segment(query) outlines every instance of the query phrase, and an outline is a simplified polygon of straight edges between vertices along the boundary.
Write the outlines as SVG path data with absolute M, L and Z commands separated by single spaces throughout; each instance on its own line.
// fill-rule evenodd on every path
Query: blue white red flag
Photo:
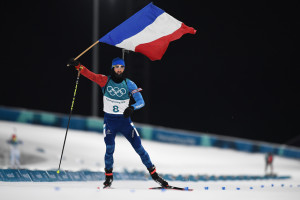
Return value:
M 168 14 L 164 11 L 156 6 L 154 4 L 150 3 L 111 31 L 101 38 L 98 41 L 104 43 L 136 52 L 142 53 L 152 60 L 160 60 L 164 54 L 170 42 L 179 39 L 183 35 L 188 33 L 193 34 L 197 33 L 194 28 L 186 26 L 186 25 Z

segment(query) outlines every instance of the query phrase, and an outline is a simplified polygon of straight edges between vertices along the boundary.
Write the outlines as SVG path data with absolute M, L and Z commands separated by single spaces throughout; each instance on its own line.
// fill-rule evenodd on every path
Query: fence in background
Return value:
M 294 147 L 282 145 L 256 141 L 247 140 L 238 138 L 228 137 L 198 132 L 194 132 L 182 130 L 166 128 L 148 125 L 134 123 L 137 129 L 142 138 L 155 141 L 171 143 L 177 144 L 224 148 L 247 152 L 263 153 L 272 152 L 273 154 L 285 157 L 300 159 L 300 149 Z M 45 125 L 66 128 L 68 121 L 68 115 L 64 115 L 47 112 L 30 110 L 17 108 L 1 107 L 0 105 L 0 120 L 4 120 L 23 123 Z M 72 129 L 87 131 L 93 131 L 101 133 L 103 132 L 103 118 L 86 117 L 73 115 L 71 119 L 69 128 Z
M 73 172 L 74 171 L 62 171 L 58 174 L 54 171 L 31 170 L 23 169 L 0 169 L 0 181 L 7 182 L 50 182 L 73 181 L 102 181 L 106 178 L 104 172 L 94 172 L 86 170 Z M 234 176 L 228 176 L 198 175 L 179 175 L 175 176 L 171 174 L 162 174 L 163 178 L 168 181 L 191 181 L 195 182 L 200 181 L 214 181 L 237 180 L 277 180 L 290 179 L 290 176 L 278 176 L 274 175 L 258 176 L 250 176 L 246 175 Z M 126 171 L 122 172 L 114 172 L 114 180 L 152 180 L 151 176 L 142 171 L 137 171 L 131 172 Z

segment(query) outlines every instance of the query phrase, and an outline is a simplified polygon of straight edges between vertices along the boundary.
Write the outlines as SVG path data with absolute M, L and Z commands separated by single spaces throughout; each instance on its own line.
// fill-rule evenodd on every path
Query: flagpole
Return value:
M 80 54 L 73 60 L 76 60 L 89 50 L 97 44 L 99 43 L 99 40 L 98 40 L 94 43 Z

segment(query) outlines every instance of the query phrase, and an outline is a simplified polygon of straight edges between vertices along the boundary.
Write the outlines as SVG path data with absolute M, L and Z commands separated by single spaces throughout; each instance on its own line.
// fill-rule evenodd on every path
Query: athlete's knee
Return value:
M 135 137 L 131 140 L 129 140 L 132 146 L 135 150 L 142 148 L 143 149 L 140 137 L 138 136 L 133 136 Z
M 115 149 L 115 145 L 114 144 L 112 145 L 106 145 L 106 154 L 113 154 Z
M 142 155 L 147 154 L 147 153 L 143 147 L 144 146 L 140 145 L 134 148 L 136 152 L 140 155 Z
M 115 138 L 113 134 L 108 134 L 110 135 L 107 135 L 104 139 L 105 144 L 108 145 L 115 145 Z

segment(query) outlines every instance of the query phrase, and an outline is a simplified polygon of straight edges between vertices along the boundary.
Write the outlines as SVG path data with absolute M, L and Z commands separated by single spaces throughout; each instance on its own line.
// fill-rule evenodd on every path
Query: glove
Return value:
M 127 107 L 124 111 L 123 116 L 126 118 L 130 117 L 132 114 L 134 110 L 134 107 L 131 106 Z
M 74 59 L 75 58 L 71 58 L 67 64 L 68 68 L 69 66 L 74 67 L 75 67 L 81 64 L 80 63 L 79 61 Z

